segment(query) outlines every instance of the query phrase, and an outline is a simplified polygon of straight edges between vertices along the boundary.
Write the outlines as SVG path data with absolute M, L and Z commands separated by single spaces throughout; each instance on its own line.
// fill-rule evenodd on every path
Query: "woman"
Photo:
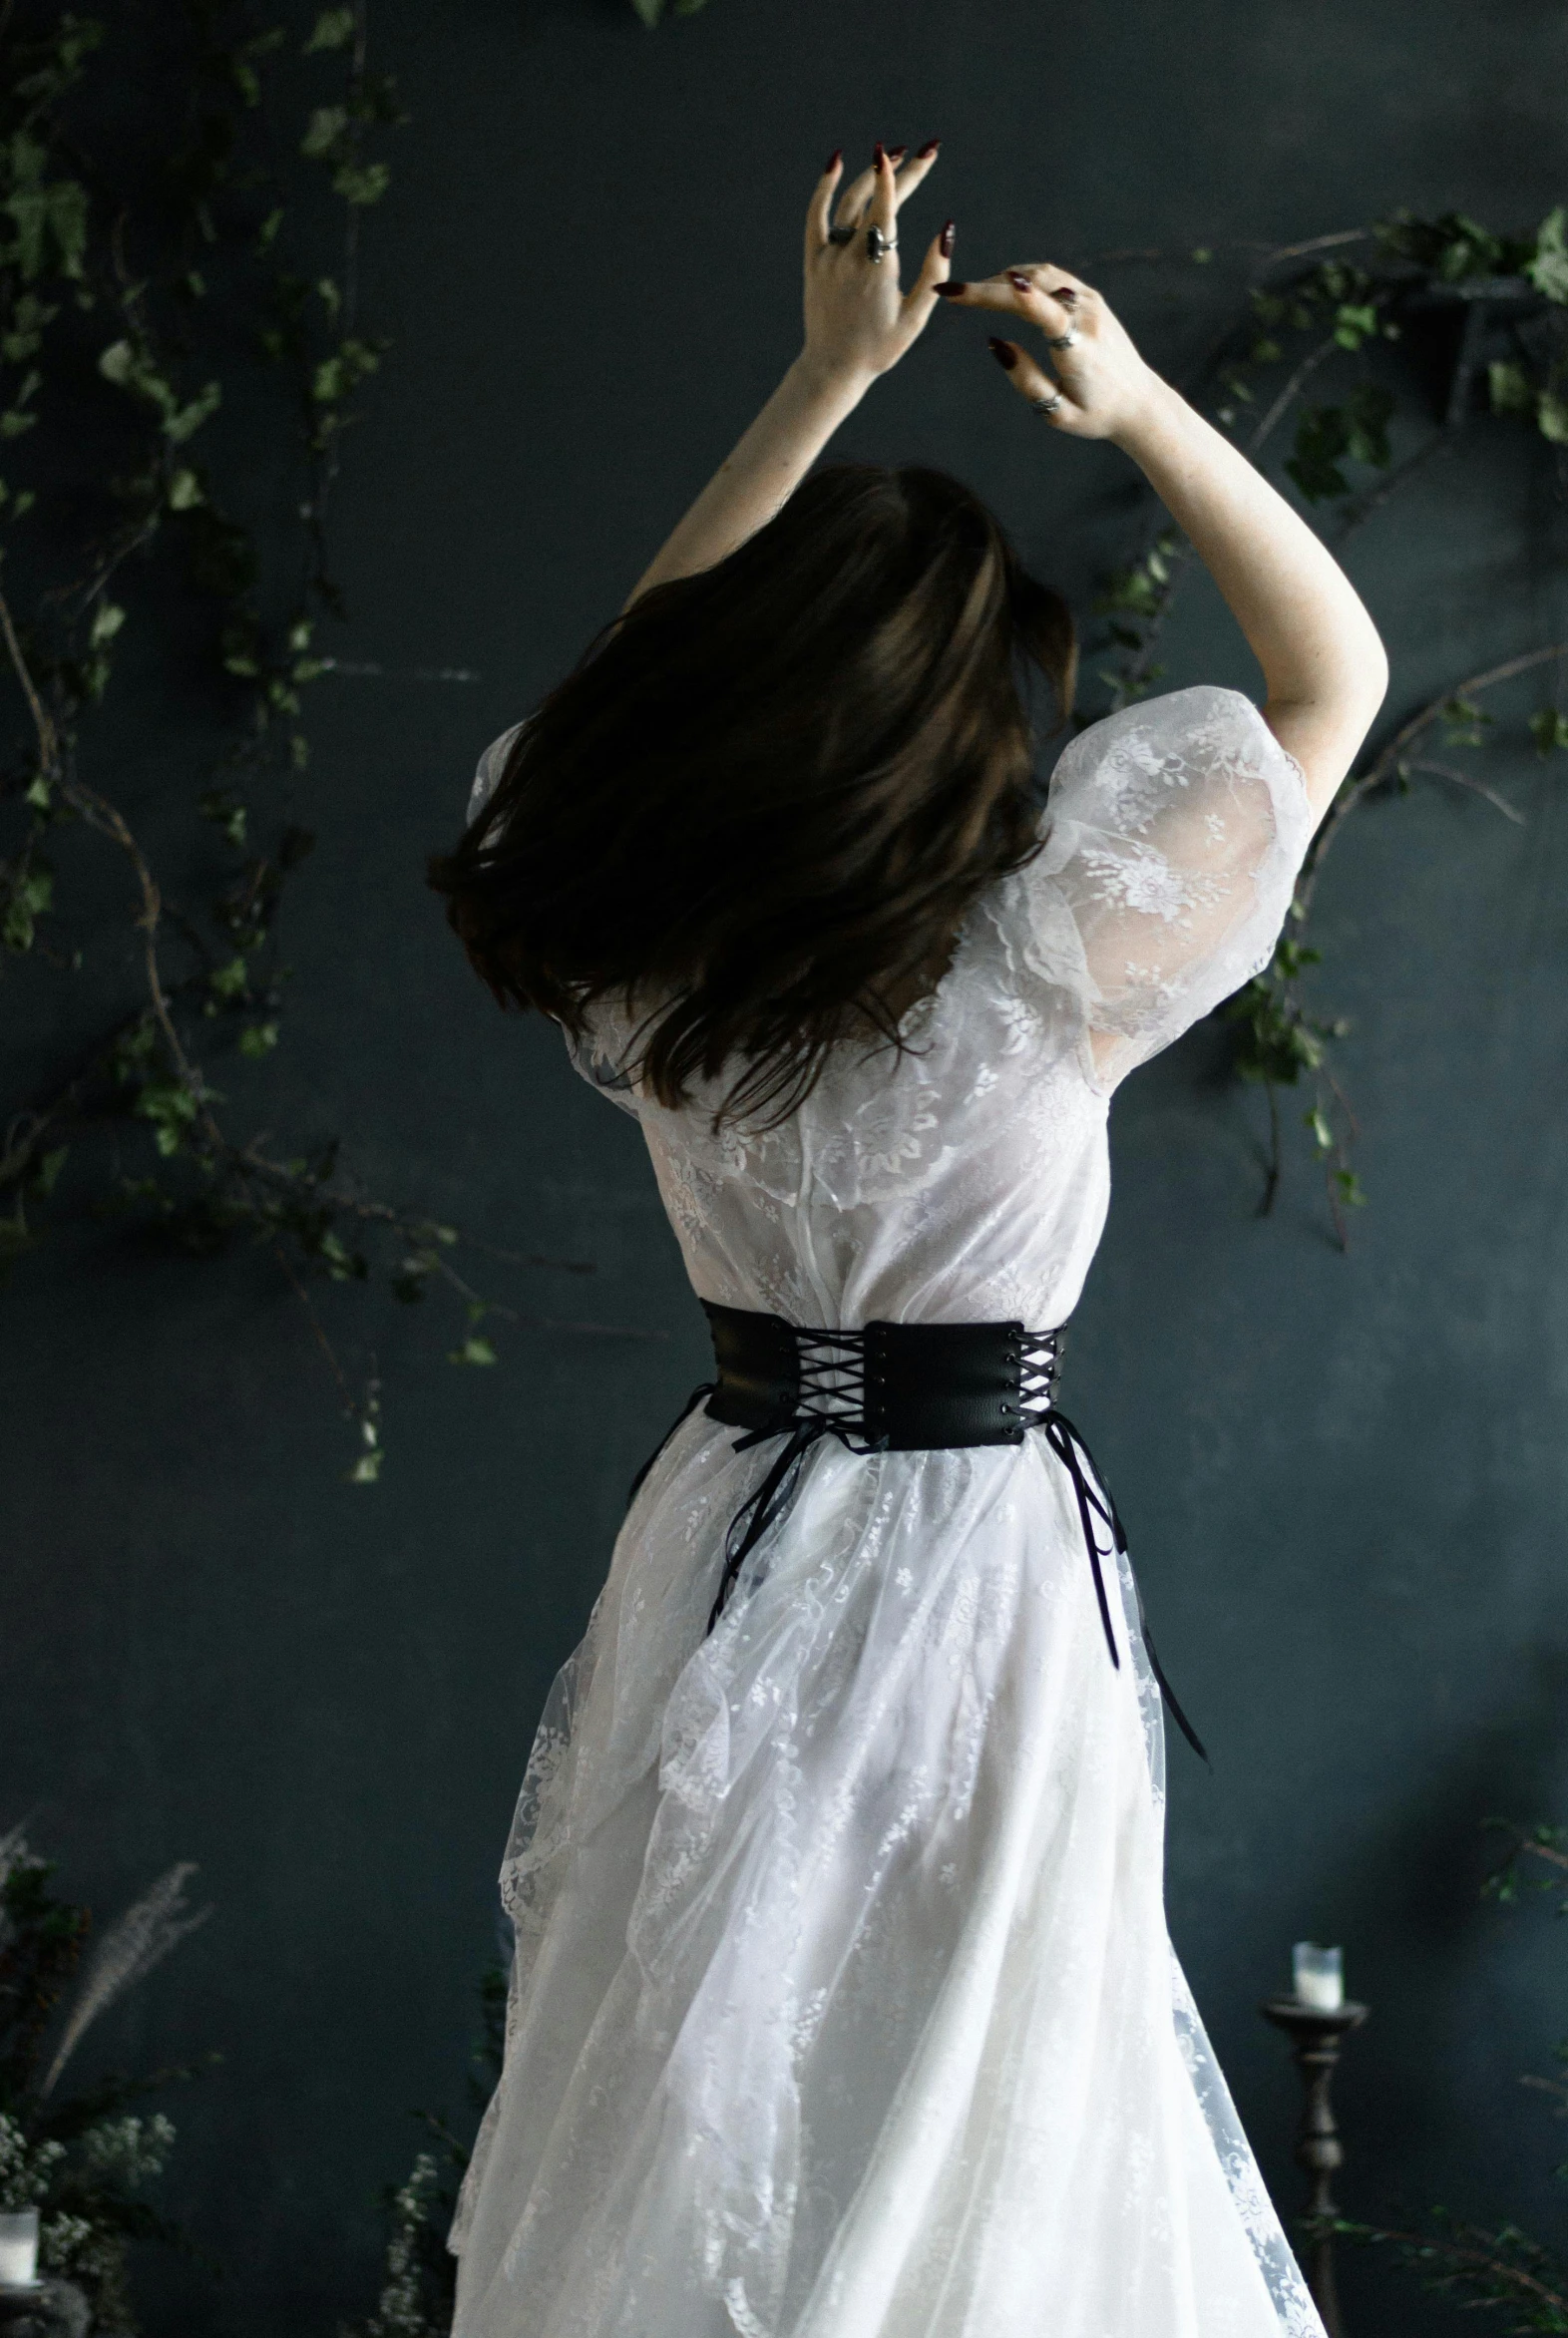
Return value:
M 936 157 L 885 155 L 842 193 L 836 155 L 807 213 L 803 353 L 579 669 L 485 756 L 463 844 L 433 871 L 471 958 L 500 997 L 556 1015 L 583 1070 L 637 1117 L 716 1345 L 718 1379 L 669 1436 L 634 1498 L 583 1646 L 560 1678 L 535 1746 L 502 1878 L 518 1937 L 506 2064 L 458 2209 L 459 2338 L 1322 2338 L 1170 1949 L 1162 1904 L 1162 1722 L 1135 1590 L 1108 1499 L 1053 1399 L 1053 1333 L 1074 1306 L 1105 1217 L 1107 1100 L 1120 1079 L 1268 963 L 1306 846 L 1384 695 L 1386 661 L 1364 606 L 1323 546 L 1238 454 L 1147 367 L 1097 291 L 1042 262 L 955 283 L 950 221 L 901 295 L 895 219 Z M 990 343 L 1011 384 L 1058 434 L 1112 440 L 1140 466 L 1215 578 L 1264 670 L 1266 705 L 1205 685 L 1123 709 L 1066 746 L 1039 815 L 1023 686 L 1031 664 L 1071 710 L 1071 623 L 968 490 L 932 471 L 808 470 L 837 427 L 926 327 L 941 298 L 1042 335 L 1055 371 L 1014 338 Z

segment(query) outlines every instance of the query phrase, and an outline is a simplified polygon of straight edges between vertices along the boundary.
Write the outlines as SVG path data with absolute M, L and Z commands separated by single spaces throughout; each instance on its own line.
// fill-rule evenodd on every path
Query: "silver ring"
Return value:
M 852 225 L 848 226 L 837 225 L 830 227 L 828 233 L 829 243 L 840 246 L 846 245 L 854 239 L 857 229 Z
M 1053 349 L 1064 349 L 1072 347 L 1080 340 L 1081 335 L 1076 325 L 1069 325 L 1068 329 L 1062 336 L 1047 337 L 1046 345 Z
M 873 224 L 867 230 L 867 253 L 872 264 L 880 264 L 885 255 L 898 249 L 897 237 L 887 238 L 878 225 Z
M 1063 401 L 1064 393 L 1058 390 L 1053 397 L 1033 399 L 1029 401 L 1032 410 L 1041 415 L 1048 417 Z

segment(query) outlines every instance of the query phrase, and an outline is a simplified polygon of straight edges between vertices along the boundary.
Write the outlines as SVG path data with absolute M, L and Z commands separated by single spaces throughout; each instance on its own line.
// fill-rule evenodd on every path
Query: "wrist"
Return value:
M 816 357 L 809 349 L 802 349 L 789 370 L 789 377 L 801 393 L 813 404 L 847 413 L 863 399 L 875 375 Z
M 1126 416 L 1108 436 L 1136 462 L 1140 462 L 1193 416 L 1193 411 L 1179 391 L 1150 368 L 1140 394 Z

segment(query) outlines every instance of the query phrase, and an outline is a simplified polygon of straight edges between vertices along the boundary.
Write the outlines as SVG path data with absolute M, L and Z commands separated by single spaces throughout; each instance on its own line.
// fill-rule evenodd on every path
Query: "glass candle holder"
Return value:
M 1339 1946 L 1323 1947 L 1315 1942 L 1305 1941 L 1294 1944 L 1292 1953 L 1294 1994 L 1300 2003 L 1317 2011 L 1338 2012 L 1344 2007 L 1343 1951 Z
M 32 2285 L 36 2281 L 39 2232 L 39 2210 L 34 2206 L 20 2211 L 0 2213 L 0 2287 L 20 2287 Z

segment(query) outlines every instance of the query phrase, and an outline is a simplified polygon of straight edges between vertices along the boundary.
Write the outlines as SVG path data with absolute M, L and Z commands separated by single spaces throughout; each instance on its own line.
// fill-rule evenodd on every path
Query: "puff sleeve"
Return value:
M 1201 684 L 1134 704 L 1090 726 L 1064 749 L 1050 781 L 1042 852 L 1009 882 L 1019 952 L 1031 972 L 1074 998 L 1089 1029 L 1114 1043 L 1099 1051 L 1098 1086 L 1109 1088 L 1269 965 L 1315 824 L 1301 767 L 1277 741 L 1252 701 L 1237 690 Z

